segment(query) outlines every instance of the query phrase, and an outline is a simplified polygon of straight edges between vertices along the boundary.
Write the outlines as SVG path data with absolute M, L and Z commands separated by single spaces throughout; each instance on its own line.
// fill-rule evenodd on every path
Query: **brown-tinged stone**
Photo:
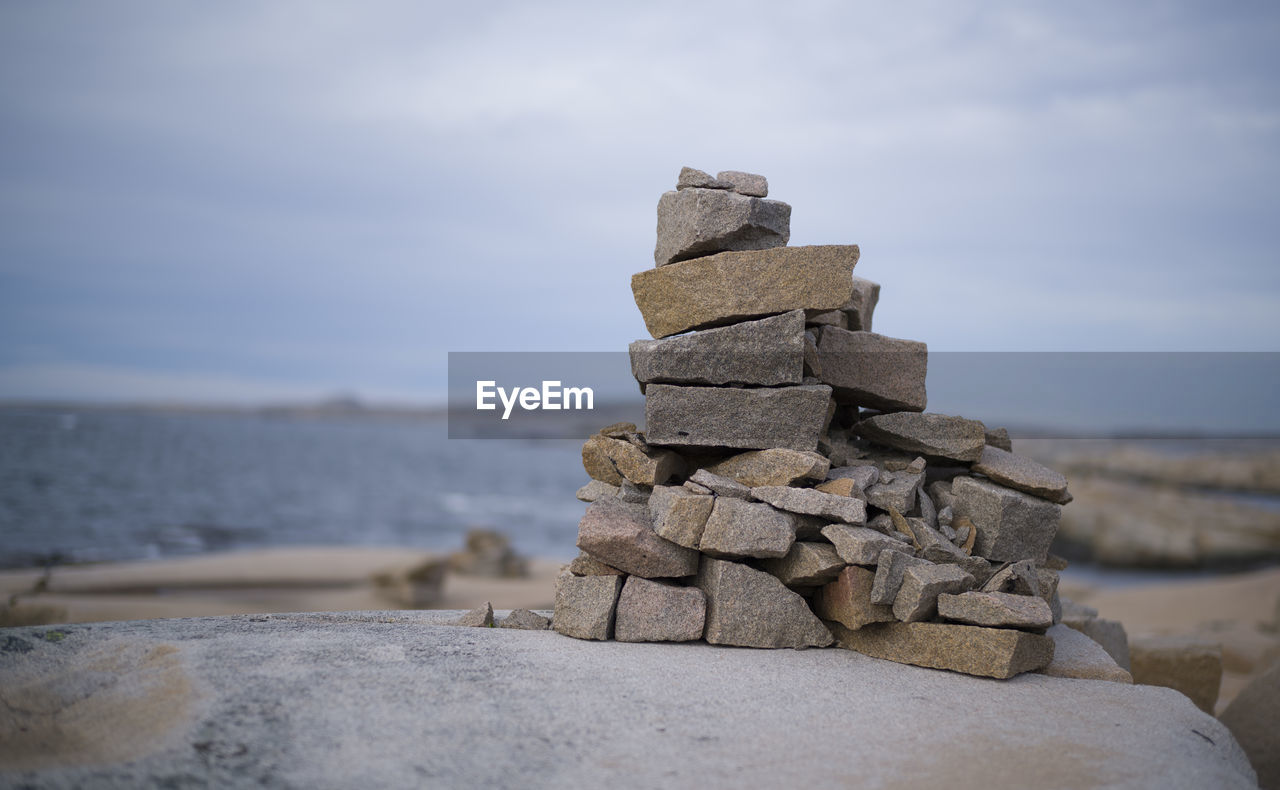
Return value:
M 824 527 L 820 534 L 832 543 L 839 557 L 846 563 L 860 565 L 876 565 L 881 553 L 885 549 L 900 550 L 906 548 L 901 541 L 866 527 L 832 524 Z
M 551 621 L 543 616 L 524 608 L 518 608 L 512 610 L 507 617 L 503 618 L 497 627 L 520 630 L 548 630 L 551 626 Z
M 831 544 L 806 541 L 796 541 L 784 557 L 759 562 L 759 568 L 779 579 L 787 587 L 809 587 L 827 584 L 835 579 L 846 564 Z
M 857 485 L 856 481 L 850 478 L 839 478 L 841 479 L 829 480 L 815 486 L 815 490 L 830 494 L 835 495 L 865 499 L 865 493 Z
M 1039 671 L 1047 676 L 1099 680 L 1130 684 L 1134 682 L 1130 673 L 1121 668 L 1101 646 L 1083 634 L 1061 623 L 1047 629 L 1046 635 L 1053 639 L 1055 646 L 1053 660 L 1049 665 Z
M 650 383 L 698 385 L 739 385 L 772 386 L 802 383 L 803 377 L 805 317 L 803 311 L 796 310 L 779 315 L 657 340 L 636 340 L 629 347 L 632 373 L 645 391 Z
M 685 587 L 631 576 L 626 581 L 618 600 L 614 636 L 617 641 L 632 642 L 690 641 L 702 638 L 705 621 L 706 601 L 704 593 L 696 587 Z
M 596 434 L 589 438 L 582 448 L 583 465 L 588 474 L 594 479 L 612 485 L 621 486 L 624 479 L 639 485 L 651 486 L 663 483 L 684 471 L 684 460 L 673 451 L 654 448 L 647 452 L 628 441 Z
M 804 480 L 823 480 L 829 469 L 829 460 L 815 452 L 805 452 L 781 448 L 771 448 L 762 450 L 740 453 L 706 467 L 707 471 L 733 480 L 747 487 L 792 485 Z
M 806 385 L 772 388 L 738 388 L 704 387 L 651 384 L 646 389 L 647 440 L 653 444 L 675 447 L 741 448 L 746 449 L 784 448 L 800 451 L 814 451 L 826 424 L 831 397 L 830 388 L 823 385 Z
M 663 539 L 653 531 L 648 508 L 644 505 L 625 503 L 618 500 L 601 500 L 589 505 L 579 525 L 578 547 L 600 561 L 628 573 L 650 578 L 690 576 L 697 572 L 698 552 Z
M 567 566 L 570 573 L 579 576 L 610 575 L 625 575 L 622 571 L 599 561 L 585 552 L 580 551 L 577 557 Z
M 872 604 L 892 605 L 898 595 L 906 569 L 916 565 L 931 565 L 927 561 L 911 555 L 909 546 L 902 550 L 892 549 L 883 550 L 877 560 L 877 568 L 871 595 Z
M 1222 680 L 1222 652 L 1220 644 L 1192 636 L 1147 636 L 1131 638 L 1129 645 L 1130 651 L 1131 674 L 1135 683 L 1168 687 L 1183 693 L 1204 712 L 1213 715 Z
M 494 627 L 494 615 L 492 606 L 489 601 L 484 604 L 465 613 L 456 620 L 454 624 L 459 626 L 472 627 Z
M 852 292 L 851 276 L 859 254 L 857 245 L 844 246 L 788 247 L 746 252 L 726 252 L 640 272 L 632 277 L 632 290 L 651 336 L 660 338 L 695 329 L 719 326 L 799 309 L 834 310 L 847 302 Z
M 678 486 L 656 486 L 648 501 L 654 532 L 659 536 L 674 543 L 692 549 L 698 548 L 707 519 L 711 513 L 714 502 L 714 496 L 693 494 Z
M 916 622 L 933 618 L 937 613 L 937 598 L 944 593 L 958 593 L 971 588 L 974 582 L 973 578 L 955 565 L 918 564 L 905 567 L 899 590 L 894 600 L 893 611 L 897 619 L 906 622 Z
M 593 479 L 585 485 L 579 488 L 576 494 L 576 498 L 582 501 L 590 503 L 604 498 L 615 497 L 619 494 L 620 489 L 618 485 L 612 485 L 596 479 Z
M 1026 559 L 1043 562 L 1058 527 L 1061 511 L 1061 506 L 982 479 L 962 476 L 952 480 L 955 516 L 969 518 L 976 528 L 974 553 L 992 560 L 1011 561 Z
M 717 497 L 704 529 L 699 547 L 700 552 L 714 557 L 737 559 L 750 558 L 779 558 L 785 556 L 795 541 L 796 527 L 794 517 L 767 504 L 722 497 Z
M 1226 708 L 1219 718 L 1230 730 L 1248 756 L 1257 774 L 1259 786 L 1263 788 L 1280 788 L 1280 662 L 1276 662 L 1271 668 L 1252 680 Z
M 980 459 L 972 467 L 973 472 L 984 475 L 996 483 L 1060 504 L 1068 503 L 1071 498 L 1067 490 L 1067 479 L 1061 474 L 1032 460 L 1011 453 L 988 444 L 983 447 Z
M 1041 597 L 998 592 L 983 592 L 971 591 L 958 594 L 945 593 L 938 596 L 937 609 L 939 616 L 945 619 L 980 626 L 1045 630 L 1053 626 L 1053 616 L 1048 604 Z
M 925 383 L 927 368 L 927 346 L 920 342 L 891 338 L 870 332 L 841 330 L 834 327 L 822 328 L 818 344 L 819 360 L 822 370 L 822 380 L 833 387 L 838 402 L 886 410 L 924 411 L 927 401 Z
M 1038 571 L 1031 560 L 1020 560 L 1016 562 L 1007 563 L 996 571 L 982 586 L 981 592 L 1009 592 L 1024 595 L 1041 595 Z
M 716 181 L 729 185 L 730 189 L 739 194 L 761 198 L 768 197 L 768 186 L 767 179 L 762 175 L 747 173 L 739 171 L 721 171 L 716 176 Z
M 1053 658 L 1053 640 L 1047 636 L 1011 629 L 997 629 L 949 623 L 896 622 L 870 624 L 853 631 L 837 623 L 828 623 L 840 646 L 874 657 L 913 665 L 943 669 L 974 675 L 1003 679 L 1047 666 Z
M 904 411 L 878 415 L 861 420 L 853 426 L 853 431 L 865 439 L 903 451 L 966 463 L 977 461 L 981 457 L 985 444 L 985 427 L 981 422 L 955 416 Z
M 682 167 L 677 180 L 677 191 L 689 188 L 716 189 L 730 189 L 731 185 L 715 178 L 703 171 L 688 167 Z
M 728 477 L 716 474 L 706 469 L 699 469 L 686 481 L 700 485 L 719 496 L 741 499 L 750 499 L 750 487 Z
M 846 479 L 851 480 L 856 488 L 865 492 L 870 487 L 879 482 L 880 472 L 876 466 L 870 463 L 866 463 L 862 465 L 853 465 L 834 467 L 827 472 L 827 481 Z
M 847 628 L 855 630 L 873 622 L 887 622 L 895 620 L 891 606 L 871 604 L 871 589 L 874 583 L 875 573 L 869 569 L 857 566 L 847 566 L 839 574 L 836 580 L 826 585 L 815 594 L 812 603 L 813 609 L 820 619 L 827 621 L 836 621 Z
M 555 604 L 552 623 L 553 629 L 559 633 L 581 639 L 606 640 L 612 637 L 617 598 L 624 582 L 624 576 L 575 576 L 570 573 L 557 577 Z
M 827 493 L 813 489 L 805 489 L 787 486 L 762 486 L 751 488 L 752 496 L 779 509 L 794 513 L 818 516 L 844 523 L 858 525 L 866 522 L 866 502 L 856 498 Z
M 831 634 L 812 612 L 803 597 L 788 589 L 773 576 L 742 564 L 706 557 L 699 571 L 696 585 L 707 595 L 707 605 L 705 638 L 708 643 L 763 648 L 788 648 L 825 647 L 833 642 Z

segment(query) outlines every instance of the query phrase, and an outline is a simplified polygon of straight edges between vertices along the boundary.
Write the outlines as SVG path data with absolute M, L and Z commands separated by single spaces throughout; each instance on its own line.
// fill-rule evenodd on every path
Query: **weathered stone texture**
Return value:
M 713 557 L 739 559 L 748 558 L 777 558 L 785 556 L 794 542 L 796 531 L 795 518 L 789 514 L 779 511 L 767 504 L 722 497 L 717 498 L 704 529 L 699 547 L 700 551 Z
M 737 563 L 707 557 L 703 562 L 697 578 L 697 585 L 707 596 L 707 608 L 705 638 L 708 643 L 763 648 L 787 648 L 824 647 L 833 643 L 831 633 L 812 612 L 802 597 L 788 589 L 771 575 Z
M 892 338 L 869 332 L 856 332 L 829 327 L 822 329 L 818 344 L 819 361 L 822 369 L 822 380 L 833 387 L 838 402 L 891 411 L 924 411 L 927 401 L 925 385 L 927 367 L 927 345 L 919 342 Z
M 1053 658 L 1053 640 L 1047 636 L 1010 629 L 997 629 L 958 624 L 919 622 L 873 623 L 857 630 L 851 630 L 837 623 L 828 623 L 840 646 L 874 657 L 915 665 L 1003 679 L 1047 666 Z
M 776 316 L 659 340 L 636 340 L 629 346 L 632 374 L 642 386 L 652 383 L 719 385 L 737 384 L 763 386 L 799 384 L 803 381 L 805 320 L 803 311 L 796 310 Z
M 790 235 L 790 205 L 776 200 L 767 200 L 720 189 L 689 188 L 663 193 L 657 206 L 657 242 L 655 248 L 655 264 L 660 267 L 671 263 L 730 250 L 757 250 L 786 246 Z
M 563 574 L 557 578 L 555 603 L 552 628 L 559 633 L 581 639 L 606 640 L 612 636 L 617 599 L 623 584 L 624 576 L 575 576 L 571 574 Z
M 852 429 L 865 439 L 908 452 L 966 463 L 977 461 L 981 457 L 985 444 L 985 428 L 981 422 L 960 417 L 938 414 L 927 414 L 912 412 L 896 412 L 868 417 L 855 424 Z
M 1042 562 L 1046 559 L 1049 547 L 1058 528 L 1061 506 L 984 480 L 970 477 L 958 477 L 952 481 L 952 492 L 955 498 L 953 508 L 957 518 L 964 517 L 971 520 L 977 531 L 974 553 L 992 560 L 1011 561 L 1026 559 Z
M 615 640 L 626 642 L 690 641 L 700 639 L 704 630 L 706 602 L 704 593 L 696 587 L 679 586 L 632 576 L 627 579 L 618 600 L 615 625 Z
M 590 505 L 580 522 L 577 546 L 597 560 L 628 573 L 650 578 L 690 576 L 697 572 L 698 552 L 663 539 L 653 531 L 648 508 L 644 505 L 627 503 L 616 500 L 601 500 Z
M 733 480 L 748 487 L 783 485 L 792 485 L 804 480 L 822 480 L 829 470 L 829 460 L 817 453 L 780 448 L 772 448 L 741 453 L 705 467 L 707 471 Z
M 815 594 L 813 601 L 813 609 L 820 619 L 837 622 L 849 629 L 857 629 L 874 622 L 889 622 L 895 620 L 891 606 L 871 604 L 871 591 L 876 573 L 868 569 L 857 566 L 847 566 L 839 574 L 836 580 L 826 585 Z
M 648 441 L 656 445 L 679 447 L 717 447 L 750 449 L 783 448 L 812 452 L 816 447 L 827 419 L 831 390 L 825 386 L 804 385 L 791 387 L 748 389 L 705 387 L 685 387 L 654 383 L 647 388 L 645 409 Z

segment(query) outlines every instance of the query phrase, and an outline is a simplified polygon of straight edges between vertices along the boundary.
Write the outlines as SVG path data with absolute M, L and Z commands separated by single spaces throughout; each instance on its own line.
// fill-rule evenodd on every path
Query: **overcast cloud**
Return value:
M 0 19 L 0 398 L 248 401 L 355 393 L 376 400 L 423 401 L 443 394 L 447 351 L 619 351 L 646 333 L 629 291 L 629 275 L 652 264 L 655 203 L 683 165 L 764 173 L 774 197 L 793 204 L 792 244 L 860 243 L 859 274 L 884 284 L 876 330 L 926 341 L 933 350 L 1280 350 L 1280 45 L 1280 9 L 1269 3 L 646 3 L 634 7 L 595 3 L 4 3 Z

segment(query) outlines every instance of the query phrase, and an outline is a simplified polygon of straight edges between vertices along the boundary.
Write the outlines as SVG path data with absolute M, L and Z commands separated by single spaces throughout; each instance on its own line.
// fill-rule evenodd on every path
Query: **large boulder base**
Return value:
M 665 337 L 690 330 L 725 325 L 799 309 L 836 309 L 848 301 L 852 292 L 851 274 L 860 254 L 857 245 L 841 246 L 788 247 L 748 252 L 726 252 L 644 271 L 632 276 L 632 293 L 653 338 Z

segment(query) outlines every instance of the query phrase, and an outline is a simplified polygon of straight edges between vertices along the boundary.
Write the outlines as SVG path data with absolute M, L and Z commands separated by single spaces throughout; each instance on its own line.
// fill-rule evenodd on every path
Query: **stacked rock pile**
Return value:
M 632 370 L 646 398 L 644 432 L 629 424 L 611 425 L 586 441 L 581 455 L 591 482 L 578 492 L 590 504 L 579 526 L 579 555 L 558 577 L 553 628 L 572 637 L 629 641 L 684 641 L 766 648 L 839 646 L 890 660 L 1001 678 L 1045 667 L 1053 657 L 1053 640 L 1043 633 L 1062 618 L 1055 588 L 1061 563 L 1047 553 L 1068 495 L 1065 477 L 1012 453 L 1008 433 L 962 417 L 926 413 L 926 345 L 871 332 L 880 285 L 854 276 L 858 246 L 788 247 L 790 206 L 768 198 L 765 178 L 738 172 L 707 174 L 686 167 L 658 204 L 656 266 L 631 278 L 635 300 L 654 339 L 637 341 L 630 347 Z

